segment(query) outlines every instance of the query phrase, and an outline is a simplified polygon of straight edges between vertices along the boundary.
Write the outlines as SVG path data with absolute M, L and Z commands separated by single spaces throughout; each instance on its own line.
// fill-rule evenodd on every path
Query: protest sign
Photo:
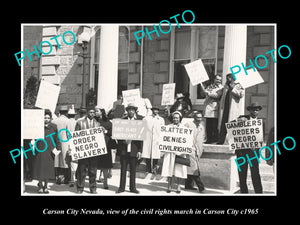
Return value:
M 239 122 L 235 122 L 225 123 L 228 135 L 229 149 L 231 150 L 246 149 L 257 148 L 261 148 L 263 145 L 263 127 L 262 129 L 263 124 L 262 119 L 255 119 L 251 120 L 248 120 Z
M 71 132 L 70 147 L 72 160 L 76 160 L 81 159 L 98 156 L 100 155 L 107 154 L 107 150 L 103 132 L 101 128 L 99 127 L 95 127 L 97 128 L 92 128 L 83 130 L 75 131 Z
M 122 94 L 125 107 L 126 106 L 130 103 L 134 103 L 138 101 L 141 97 L 140 94 L 140 90 L 138 89 L 130 89 L 132 90 L 128 90 L 122 91 Z
M 199 59 L 197 60 L 192 62 L 185 65 L 184 66 L 190 79 L 191 84 L 194 86 L 202 82 L 209 80 L 209 77 L 203 64 L 201 59 Z
M 37 97 L 36 101 L 35 106 L 44 109 L 49 109 L 53 114 L 55 111 L 56 105 L 57 103 L 60 90 L 60 87 L 56 85 L 49 83 L 45 81 L 41 80 Z
M 253 70 L 247 70 L 248 75 L 237 75 L 236 77 L 236 81 L 239 82 L 244 89 L 264 82 L 264 81 L 260 74 L 256 69 L 255 73 Z
M 145 121 L 141 120 L 137 120 L 117 119 L 113 119 L 112 122 L 112 137 L 113 139 L 124 140 L 145 140 Z
M 173 83 L 168 83 L 170 84 L 163 84 L 162 97 L 161 105 L 173 105 L 174 101 L 175 89 L 175 85 L 177 84 Z
M 44 110 L 38 109 L 24 109 L 23 112 L 23 139 L 35 139 L 44 138 Z
M 169 152 L 183 154 L 190 154 L 192 153 L 193 141 L 193 129 L 184 127 L 165 126 L 161 126 L 159 133 L 158 131 L 159 141 L 159 150 L 165 152 Z

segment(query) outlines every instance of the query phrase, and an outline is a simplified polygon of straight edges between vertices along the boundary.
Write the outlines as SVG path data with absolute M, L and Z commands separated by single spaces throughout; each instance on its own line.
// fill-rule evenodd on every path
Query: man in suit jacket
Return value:
M 263 191 L 260 174 L 259 171 L 259 164 L 258 160 L 254 159 L 251 162 L 252 166 L 250 166 L 251 176 L 254 189 L 255 193 L 263 193 Z M 243 193 L 248 193 L 247 180 L 248 163 L 249 163 L 247 159 L 244 164 L 240 166 L 241 171 L 238 170 L 239 179 L 240 185 L 240 192 Z M 249 120 L 258 119 L 257 117 L 262 107 L 256 103 L 252 103 L 251 105 L 247 107 L 247 109 L 250 113 L 249 115 L 245 115 L 239 116 L 238 120 Z M 242 157 L 246 158 L 246 153 L 250 159 L 256 156 L 257 155 L 259 158 L 259 148 L 254 148 L 252 149 L 239 149 L 235 151 L 237 158 Z M 263 125 L 263 134 L 264 132 L 264 123 Z M 255 154 L 256 151 L 256 155 Z
M 117 152 L 120 156 L 121 171 L 119 188 L 116 192 L 116 193 L 120 193 L 125 191 L 127 166 L 129 163 L 130 169 L 130 192 L 138 194 L 139 192 L 136 188 L 135 177 L 136 179 L 136 170 L 137 162 L 141 157 L 142 150 L 142 146 L 143 142 L 142 141 L 128 140 L 118 140 Z M 126 108 L 127 114 L 129 114 L 125 117 L 123 117 L 123 119 L 132 120 L 142 120 L 143 116 L 137 115 L 137 107 L 133 104 L 129 104 Z
M 80 194 L 83 192 L 85 182 L 86 172 L 86 168 L 88 168 L 89 184 L 90 191 L 92 194 L 96 194 L 96 184 L 97 164 L 97 160 L 98 160 L 97 156 L 93 157 L 81 159 L 78 160 L 77 175 L 77 193 Z M 89 107 L 87 116 L 83 119 L 77 121 L 75 128 L 75 131 L 98 127 L 100 127 L 99 121 L 98 123 L 94 117 L 95 117 L 95 110 L 94 108 L 90 108 Z

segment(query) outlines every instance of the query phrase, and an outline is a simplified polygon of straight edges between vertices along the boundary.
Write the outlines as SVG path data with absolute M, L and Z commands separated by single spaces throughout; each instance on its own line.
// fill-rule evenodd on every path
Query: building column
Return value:
M 225 28 L 225 38 L 224 47 L 223 68 L 223 77 L 222 81 L 223 85 L 225 84 L 226 80 L 226 74 L 231 73 L 230 68 L 231 67 L 237 65 L 241 65 L 242 62 L 246 65 L 247 40 L 247 26 L 245 25 L 227 25 Z M 245 102 L 245 97 L 243 97 L 240 103 L 244 107 L 240 107 L 241 111 L 240 114 L 244 114 Z
M 119 30 L 119 25 L 101 25 L 100 44 L 99 67 L 98 83 L 97 98 L 97 106 L 106 110 L 106 112 L 112 108 L 113 102 L 117 100 L 118 76 L 118 64 Z

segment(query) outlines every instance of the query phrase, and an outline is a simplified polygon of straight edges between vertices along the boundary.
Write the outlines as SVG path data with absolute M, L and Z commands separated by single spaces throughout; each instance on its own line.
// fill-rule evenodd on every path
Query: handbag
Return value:
M 190 166 L 190 159 L 189 158 L 185 158 L 181 156 L 177 155 L 175 157 L 175 163 L 187 166 Z

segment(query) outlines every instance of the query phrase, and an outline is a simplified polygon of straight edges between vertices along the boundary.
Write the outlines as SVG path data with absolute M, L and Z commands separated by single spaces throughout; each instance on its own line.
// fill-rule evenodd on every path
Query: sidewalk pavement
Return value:
M 97 183 L 97 194 L 91 194 L 89 188 L 89 183 L 88 176 L 86 177 L 84 190 L 82 194 L 76 194 L 76 187 L 71 187 L 67 184 L 63 184 L 59 185 L 54 182 L 56 181 L 50 181 L 48 184 L 49 194 L 41 194 L 37 193 L 38 188 L 37 185 L 38 181 L 34 180 L 30 182 L 25 182 L 25 192 L 20 193 L 25 196 L 28 195 L 32 196 L 33 195 L 39 196 L 43 195 L 48 196 L 48 195 L 53 196 L 98 196 L 148 196 L 186 196 L 221 195 L 219 196 L 240 194 L 238 190 L 236 193 L 231 193 L 226 190 L 217 189 L 213 189 L 205 187 L 205 190 L 201 193 L 197 190 L 185 190 L 184 186 L 184 182 L 182 179 L 181 186 L 181 193 L 176 193 L 176 185 L 173 185 L 172 192 L 167 194 L 167 178 L 159 176 L 160 174 L 155 175 L 150 173 L 145 173 L 145 165 L 141 164 L 137 167 L 136 178 L 136 188 L 141 192 L 138 194 L 136 194 L 129 192 L 129 172 L 127 171 L 126 185 L 125 192 L 117 194 L 115 193 L 119 186 L 120 178 L 120 163 L 116 161 L 112 169 L 112 177 L 108 181 L 108 185 L 109 189 L 104 189 L 103 183 Z M 248 186 L 249 190 L 249 194 L 255 194 L 252 186 L 249 184 Z M 274 194 L 274 192 L 264 191 L 263 195 L 264 194 Z M 99 179 L 100 169 L 97 172 L 97 180 Z
M 143 196 L 150 195 L 154 196 L 159 195 L 171 196 L 192 195 L 218 195 L 231 194 L 225 191 L 214 189 L 210 189 L 206 188 L 201 194 L 198 190 L 184 190 L 184 184 L 181 185 L 181 194 L 176 193 L 176 185 L 174 185 L 171 193 L 166 193 L 167 187 L 167 179 L 159 175 L 147 174 L 143 172 L 137 172 L 136 179 L 136 188 L 141 192 L 138 194 L 136 194 L 129 192 L 129 172 L 127 172 L 126 187 L 125 192 L 117 194 L 115 193 L 119 186 L 120 178 L 120 168 L 112 168 L 112 177 L 108 179 L 108 183 L 109 189 L 103 189 L 103 183 L 97 183 L 97 194 L 91 194 L 89 188 L 89 184 L 88 177 L 86 178 L 84 190 L 82 194 L 76 194 L 76 187 L 71 187 L 67 184 L 63 184 L 59 185 L 53 181 L 48 183 L 49 194 L 41 194 L 37 193 L 37 185 L 38 181 L 34 180 L 30 182 L 25 182 L 25 191 L 21 194 L 25 196 L 28 195 L 34 195 L 39 196 L 43 195 L 58 196 L 80 196 L 84 195 L 89 196 L 122 196 L 126 195 L 135 196 Z M 99 177 L 99 169 L 97 175 L 97 181 Z

